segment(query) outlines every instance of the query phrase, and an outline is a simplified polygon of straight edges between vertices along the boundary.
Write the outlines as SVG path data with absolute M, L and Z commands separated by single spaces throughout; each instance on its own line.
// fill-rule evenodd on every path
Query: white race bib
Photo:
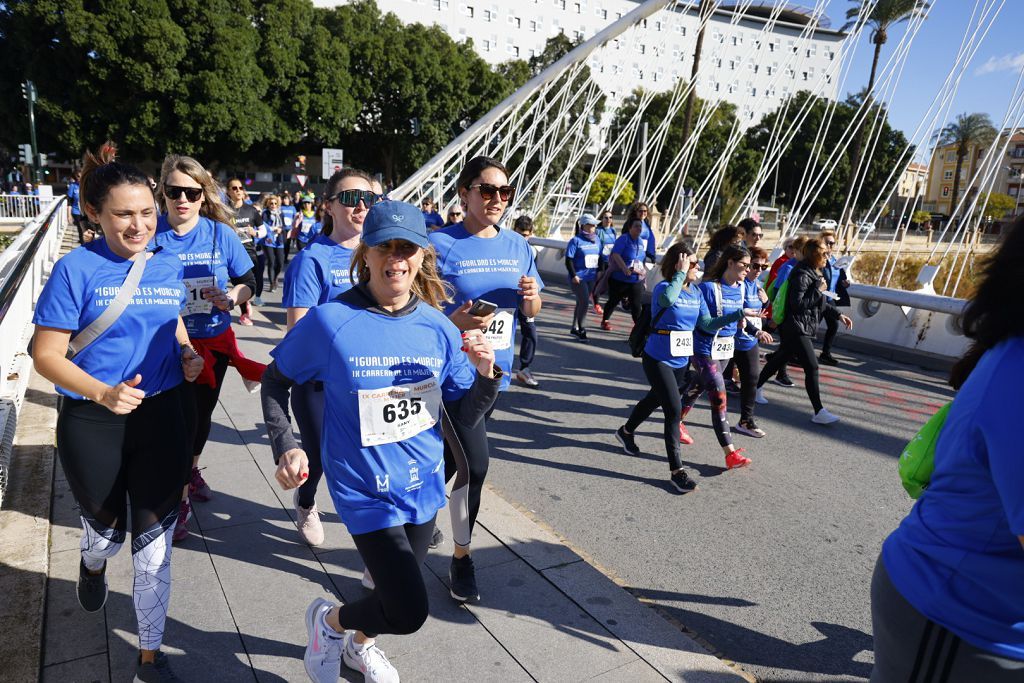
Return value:
M 727 360 L 733 358 L 735 346 L 735 341 L 733 337 L 717 337 L 712 340 L 711 355 L 712 360 Z
M 761 317 L 755 316 L 748 316 L 746 319 L 749 323 L 759 331 L 763 329 L 763 322 Z
M 203 298 L 201 293 L 203 289 L 216 287 L 216 281 L 214 276 L 206 276 L 208 277 L 188 278 L 183 279 L 183 283 L 187 291 L 187 298 L 184 306 L 181 311 L 182 315 L 207 314 L 211 313 L 213 306 L 211 302 Z
M 602 250 L 602 255 L 606 257 L 610 255 L 611 252 L 614 245 L 615 244 L 605 244 Z
M 584 265 L 586 269 L 593 269 L 598 266 L 599 256 L 598 254 L 584 254 Z
M 435 376 L 419 382 L 369 390 L 359 390 L 358 396 L 361 442 L 363 447 L 367 447 L 402 441 L 434 426 L 439 419 L 442 396 L 440 385 Z
M 694 344 L 692 331 L 671 331 L 670 336 L 670 352 L 673 357 L 690 357 L 694 355 L 693 352 Z
M 633 271 L 637 273 L 641 273 L 645 272 L 644 264 L 643 260 L 633 260 L 630 267 Z
M 498 309 L 490 323 L 484 332 L 484 336 L 490 343 L 494 350 L 502 350 L 510 348 L 512 344 L 513 326 L 513 312 L 509 309 Z

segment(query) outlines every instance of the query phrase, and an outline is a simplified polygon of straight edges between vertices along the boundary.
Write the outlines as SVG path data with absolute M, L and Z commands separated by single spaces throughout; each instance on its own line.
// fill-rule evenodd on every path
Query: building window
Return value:
M 655 31 L 660 33 L 663 29 L 663 25 L 662 21 L 659 20 L 655 22 Z
M 463 14 L 470 18 L 474 18 L 474 10 L 473 6 L 463 5 Z
M 770 66 L 766 66 L 766 74 L 770 76 L 774 73 L 775 69 L 774 67 L 769 65 Z
M 680 35 L 685 36 L 686 34 L 686 27 L 680 24 L 676 24 L 676 30 Z
M 729 69 L 733 71 L 737 70 L 736 69 L 736 64 L 737 64 L 736 60 L 730 60 L 729 63 Z
M 531 20 L 530 23 L 530 30 L 533 32 L 538 32 L 541 23 L 536 20 Z
M 637 46 L 637 51 L 641 54 L 645 54 L 646 50 L 646 46 L 642 43 L 638 43 Z
M 770 52 L 774 53 L 776 50 L 777 44 L 773 41 L 772 41 L 768 43 L 769 52 Z
M 449 4 L 448 0 L 433 0 L 433 6 L 435 10 L 440 11 L 448 8 Z
M 486 52 L 490 52 L 492 49 L 492 45 L 490 40 L 488 39 L 483 39 L 482 44 L 482 49 Z
M 485 9 L 483 12 L 483 18 L 485 22 L 492 22 L 496 18 L 496 14 L 491 10 Z
M 573 36 L 574 34 L 574 40 L 579 42 L 583 40 L 583 36 L 584 36 L 583 32 L 579 30 L 575 30 Z
M 951 193 L 951 188 L 948 186 L 943 186 L 942 189 L 941 196 L 944 198 L 949 197 Z
M 956 155 L 955 151 L 948 151 L 946 154 L 946 161 L 948 162 L 952 162 L 956 160 Z
M 567 9 L 566 8 L 566 0 L 554 0 L 554 5 L 560 9 L 563 10 Z

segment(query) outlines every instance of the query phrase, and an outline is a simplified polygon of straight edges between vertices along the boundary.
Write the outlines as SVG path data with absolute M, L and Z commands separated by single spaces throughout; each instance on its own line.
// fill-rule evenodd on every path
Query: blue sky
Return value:
M 910 137 L 916 129 L 952 66 L 976 0 L 934 0 L 928 18 L 914 39 L 900 86 L 891 103 L 890 123 Z M 1024 0 L 1007 0 L 966 73 L 953 104 L 951 114 L 981 112 L 989 114 L 998 127 L 1006 113 L 1014 87 L 1024 65 L 1024 41 L 1019 40 L 1024 26 Z M 866 85 L 873 48 L 865 31 L 857 51 L 846 90 L 856 90 Z M 831 0 L 826 11 L 836 29 L 845 22 L 845 12 L 852 4 L 847 0 Z M 905 31 L 905 23 L 889 34 L 889 41 L 883 48 L 881 63 L 885 61 Z

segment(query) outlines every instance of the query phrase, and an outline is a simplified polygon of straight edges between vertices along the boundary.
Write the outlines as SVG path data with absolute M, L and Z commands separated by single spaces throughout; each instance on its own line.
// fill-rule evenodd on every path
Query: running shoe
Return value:
M 181 680 L 174 673 L 165 654 L 158 651 L 153 662 L 141 663 L 141 654 L 137 662 L 137 668 L 133 683 L 168 683 Z
M 305 621 L 308 639 L 304 655 L 304 663 L 307 674 L 314 683 L 337 683 L 340 677 L 340 666 L 345 640 L 345 635 L 336 631 L 326 624 L 325 618 L 334 606 L 331 602 L 318 597 L 307 608 Z
M 680 443 L 686 445 L 691 445 L 695 442 L 693 438 L 689 433 L 684 423 L 681 420 L 679 423 L 679 433 Z
M 839 421 L 839 417 L 831 413 L 827 409 L 823 408 L 813 416 L 811 421 L 816 424 L 823 425 L 832 424 Z
M 681 493 L 687 493 L 697 488 L 697 483 L 690 478 L 685 471 L 681 470 L 680 471 L 672 474 L 670 480 L 671 484 Z
M 245 326 L 253 326 L 253 322 L 249 314 L 240 314 L 238 323 Z
M 745 449 L 740 448 L 735 450 L 728 454 L 725 458 L 727 469 L 732 469 L 746 466 L 752 463 L 750 459 L 742 455 Z
M 624 450 L 628 455 L 637 456 L 640 454 L 640 450 L 637 446 L 634 439 L 634 435 L 625 433 L 624 426 L 617 429 L 615 433 L 616 438 L 621 444 Z
M 202 468 L 193 466 L 191 476 L 188 485 L 188 494 L 190 500 L 194 499 L 200 502 L 209 502 L 212 498 L 212 491 L 203 477 L 201 473 Z
M 364 569 L 364 571 L 360 581 L 361 585 L 366 589 L 370 591 L 375 590 L 375 583 L 368 569 Z
M 244 386 L 246 390 L 249 394 L 255 394 L 261 392 L 262 385 L 260 381 L 256 381 L 247 379 L 243 377 L 242 380 Z
M 794 387 L 795 383 L 786 375 L 784 375 L 775 377 L 772 381 L 776 384 L 783 387 L 790 388 Z
M 735 431 L 756 438 L 762 438 L 767 434 L 758 427 L 753 419 L 748 420 L 741 420 L 736 426 Z
M 735 395 L 740 393 L 740 387 L 734 380 L 730 379 L 725 379 L 725 388 L 727 393 L 730 394 Z
M 611 331 L 614 329 L 610 322 L 606 320 L 602 320 L 601 324 L 600 325 L 601 329 L 607 331 Z
M 764 389 L 759 387 L 756 391 L 755 396 L 755 403 L 759 404 L 764 405 L 768 404 L 769 402 L 764 393 Z
M 301 540 L 309 546 L 320 546 L 324 541 L 325 535 L 323 527 L 320 521 L 320 514 L 315 503 L 309 508 L 302 508 L 299 503 L 299 490 L 296 488 L 293 498 L 293 503 L 296 513 L 296 526 Z
M 261 297 L 257 296 L 250 302 L 257 306 L 262 306 L 264 305 L 262 300 Z
M 84 561 L 80 560 L 80 571 L 76 587 L 79 604 L 87 612 L 98 612 L 103 608 L 108 596 L 108 589 L 106 575 L 106 562 L 104 562 L 103 568 L 99 574 L 93 574 L 84 566 Z
M 191 503 L 188 499 L 181 501 L 175 529 L 172 535 L 172 542 L 178 542 L 183 540 L 189 536 L 189 531 L 187 525 L 192 516 Z
M 516 379 L 525 385 L 532 388 L 536 388 L 539 386 L 539 382 L 534 378 L 529 368 L 520 369 L 516 374 Z
M 600 304 L 595 302 L 593 305 L 593 309 L 596 314 L 599 315 L 603 315 L 603 308 Z
M 345 634 L 343 649 L 343 660 L 346 666 L 356 671 L 363 673 L 365 683 L 399 683 L 399 676 L 397 671 L 386 657 L 384 652 L 374 644 L 361 647 L 355 642 L 355 632 Z
M 571 328 L 569 333 L 572 336 L 579 338 L 580 332 L 580 330 L 576 328 Z
M 462 558 L 452 558 L 449 574 L 450 584 L 450 595 L 459 602 L 479 602 L 480 597 L 476 581 L 474 564 L 471 556 L 467 555 Z
M 444 541 L 444 534 L 439 528 L 435 526 L 432 536 L 431 540 L 427 546 L 431 549 L 435 549 L 439 547 Z
M 834 367 L 840 365 L 840 362 L 836 359 L 828 352 L 822 352 L 819 356 L 819 363 L 823 365 L 832 366 Z

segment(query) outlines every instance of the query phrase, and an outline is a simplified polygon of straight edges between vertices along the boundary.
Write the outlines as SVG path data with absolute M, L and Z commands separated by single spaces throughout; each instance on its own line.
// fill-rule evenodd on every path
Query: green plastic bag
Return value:
M 772 319 L 777 325 L 781 325 L 785 316 L 786 302 L 790 280 L 788 277 L 778 288 L 772 300 Z
M 935 467 L 935 451 L 937 442 L 947 418 L 952 402 L 946 404 L 933 415 L 921 428 L 917 434 L 906 446 L 900 456 L 898 464 L 898 471 L 904 488 L 913 499 L 919 498 L 928 486 Z

